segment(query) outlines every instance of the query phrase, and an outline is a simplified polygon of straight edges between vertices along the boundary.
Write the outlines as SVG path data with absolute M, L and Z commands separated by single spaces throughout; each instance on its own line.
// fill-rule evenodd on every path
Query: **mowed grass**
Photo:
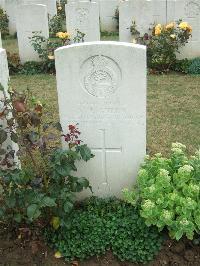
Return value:
M 2 44 L 3 48 L 7 50 L 9 53 L 14 54 L 12 53 L 17 53 L 17 55 L 19 51 L 18 50 L 18 46 L 17 39 L 9 38 L 11 39 L 2 40 Z
M 17 39 L 11 38 L 10 39 L 2 40 L 2 44 L 3 48 L 7 50 L 9 53 L 14 54 L 12 53 L 17 53 L 17 54 L 19 53 Z M 115 35 L 111 36 L 102 36 L 101 39 L 103 41 L 117 41 L 119 40 L 119 36 Z
M 169 151 L 172 142 L 178 141 L 187 145 L 189 154 L 193 153 L 198 148 L 200 148 L 200 76 L 179 75 L 175 74 L 169 74 L 167 75 L 152 75 L 148 76 L 147 105 L 147 145 L 148 153 L 152 154 L 157 152 L 161 152 L 166 155 Z M 29 88 L 33 94 L 46 103 L 47 117 L 48 122 L 49 120 L 59 121 L 56 85 L 56 78 L 52 75 L 37 75 L 31 76 L 17 75 L 15 76 L 11 76 L 11 85 L 19 90 Z

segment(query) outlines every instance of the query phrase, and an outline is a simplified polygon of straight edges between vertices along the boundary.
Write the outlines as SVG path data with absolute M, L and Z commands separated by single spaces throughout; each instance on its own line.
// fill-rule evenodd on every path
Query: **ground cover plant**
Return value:
M 123 202 L 116 199 L 105 199 L 91 198 L 80 207 L 72 212 L 65 227 L 59 228 L 58 223 L 53 223 L 52 225 L 45 233 L 47 239 L 47 243 L 51 243 L 52 248 L 57 250 L 56 254 L 64 257 L 68 261 L 72 261 L 76 259 L 84 259 L 96 255 L 104 254 L 110 248 L 120 261 L 144 262 L 151 261 L 161 248 L 162 236 L 155 227 L 150 227 L 146 226 L 137 209 Z
M 151 158 L 148 155 L 138 174 L 137 181 L 135 188 L 132 190 L 125 189 L 124 191 L 125 199 L 130 203 L 136 206 L 140 204 L 140 215 L 144 218 L 147 225 L 156 225 L 161 232 L 166 227 L 168 230 L 171 238 L 178 240 L 185 235 L 188 239 L 192 240 L 195 234 L 198 234 L 200 229 L 200 211 L 199 207 L 200 203 L 200 150 L 195 153 L 195 155 L 188 157 L 185 152 L 186 147 L 180 143 L 172 143 L 171 155 L 167 158 L 163 157 L 160 153 Z

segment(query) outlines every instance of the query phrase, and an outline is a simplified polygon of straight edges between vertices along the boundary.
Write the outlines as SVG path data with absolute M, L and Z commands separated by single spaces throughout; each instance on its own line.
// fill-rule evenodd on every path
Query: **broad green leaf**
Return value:
M 77 148 L 76 148 L 79 153 L 80 151 L 80 154 L 83 160 L 87 162 L 89 160 L 95 156 L 91 153 L 91 152 L 90 148 L 85 144 L 83 145 L 77 146 Z
M 7 132 L 5 130 L 1 129 L 0 132 L 0 144 L 2 144 L 6 141 L 7 137 Z
M 69 201 L 67 201 L 65 202 L 63 208 L 64 206 L 64 211 L 67 213 L 71 211 L 74 205 L 72 205 L 74 204 Z
M 15 214 L 14 217 L 13 217 L 16 222 L 19 223 L 22 221 L 22 217 L 21 214 L 17 213 L 19 214 Z
M 46 197 L 43 198 L 41 203 L 42 205 L 42 207 L 55 207 L 56 205 L 55 200 L 51 198 L 46 196 Z
M 11 134 L 11 140 L 16 143 L 18 142 L 18 137 L 17 133 L 13 132 Z
M 27 215 L 30 220 L 32 220 L 36 219 L 40 216 L 41 212 L 38 207 L 39 206 L 35 204 L 31 204 L 27 209 Z

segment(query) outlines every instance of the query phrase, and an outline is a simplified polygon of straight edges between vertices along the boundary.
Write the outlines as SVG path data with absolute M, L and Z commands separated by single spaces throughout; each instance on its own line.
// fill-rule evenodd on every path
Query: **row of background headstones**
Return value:
M 130 27 L 134 17 L 135 22 L 136 20 L 137 29 L 142 33 L 148 32 L 149 27 L 154 23 L 165 23 L 177 20 L 181 18 L 190 23 L 193 29 L 192 39 L 189 42 L 182 50 L 181 57 L 193 58 L 200 55 L 200 34 L 199 30 L 200 26 L 200 5 L 199 0 L 135 0 L 124 0 L 114 1 L 112 0 L 107 2 L 109 7 L 113 8 L 112 12 L 114 13 L 116 9 L 114 2 L 119 5 L 119 29 L 120 41 L 131 42 L 133 37 L 131 36 Z M 44 3 L 47 7 L 47 11 L 41 9 L 38 13 L 32 12 L 28 8 L 24 9 L 24 14 L 27 13 L 24 17 L 19 10 L 19 14 L 18 33 L 21 39 L 19 49 L 21 51 L 20 56 L 22 63 L 32 60 L 36 60 L 38 59 L 36 54 L 31 46 L 26 44 L 24 40 L 27 39 L 27 34 L 33 31 L 42 31 L 44 37 L 48 37 L 48 25 L 46 12 L 53 16 L 56 12 L 56 0 L 15 0 L 15 3 L 21 4 L 30 3 Z M 67 18 L 66 22 L 68 30 L 74 32 L 74 29 L 79 29 L 86 34 L 85 41 L 95 41 L 100 40 L 100 30 L 99 19 L 100 13 L 98 4 L 89 1 L 81 0 L 68 0 L 69 2 L 66 8 Z M 15 4 L 10 5 L 13 0 L 5 0 L 8 5 L 6 9 L 10 11 L 10 19 L 15 13 L 15 24 L 17 13 Z M 111 9 L 104 5 L 104 9 L 111 11 Z M 112 22 L 114 20 L 112 14 Z M 14 24 L 11 19 L 11 24 Z
M 32 3 L 39 4 L 47 5 L 48 13 L 52 16 L 56 15 L 57 14 L 56 5 L 56 0 L 0 0 L 0 6 L 5 9 L 10 18 L 9 28 L 10 34 L 14 34 L 16 31 L 16 23 L 15 16 L 12 14 L 15 14 L 16 5 L 17 3 L 28 4 Z M 116 23 L 115 19 L 113 19 L 115 12 L 118 6 L 120 0 L 96 0 L 94 1 L 99 3 L 101 26 L 101 30 L 104 31 L 113 32 L 111 31 L 116 31 Z M 68 3 L 73 2 L 78 2 L 78 0 L 68 0 Z

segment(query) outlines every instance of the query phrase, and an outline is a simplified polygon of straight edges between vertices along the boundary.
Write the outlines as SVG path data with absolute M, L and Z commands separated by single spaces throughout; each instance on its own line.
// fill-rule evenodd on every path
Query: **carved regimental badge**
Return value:
M 187 17 L 192 17 L 190 18 L 200 15 L 200 4 L 199 0 L 191 0 L 187 2 L 185 6 L 185 13 Z
M 80 78 L 81 76 L 81 84 L 86 91 L 91 95 L 96 97 L 103 98 L 107 97 L 116 92 L 116 91 L 119 87 L 121 80 L 121 71 L 117 63 L 112 59 L 106 56 L 101 55 L 97 55 L 89 58 L 82 64 L 80 74 L 81 72 Z

